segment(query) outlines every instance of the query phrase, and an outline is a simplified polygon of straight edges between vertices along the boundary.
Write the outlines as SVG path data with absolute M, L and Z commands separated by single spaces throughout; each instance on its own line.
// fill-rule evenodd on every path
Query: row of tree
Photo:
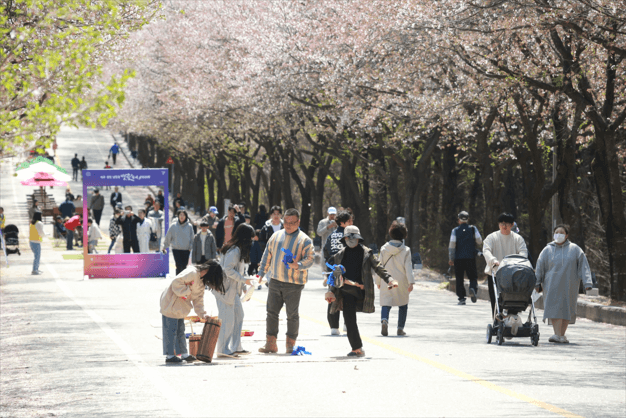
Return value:
M 551 214 L 573 226 L 570 237 L 587 251 L 604 293 L 626 301 L 625 123 L 626 113 L 626 13 L 621 0 L 393 0 L 365 2 L 357 0 L 265 0 L 249 1 L 213 0 L 209 2 L 168 1 L 161 10 L 148 2 L 88 2 L 100 5 L 141 3 L 143 8 L 124 16 L 131 18 L 160 15 L 139 31 L 110 30 L 112 42 L 101 74 L 108 76 L 135 74 L 124 91 L 126 100 L 115 122 L 138 147 L 145 166 L 162 166 L 170 154 L 175 160 L 173 187 L 196 200 L 200 208 L 228 199 L 248 201 L 254 211 L 258 203 L 302 208 L 304 230 L 311 231 L 330 205 L 351 207 L 368 243 L 383 243 L 391 219 L 404 215 L 410 232 L 409 245 L 420 249 L 430 263 L 445 265 L 447 241 L 459 210 L 468 210 L 484 235 L 495 229 L 498 212 L 513 212 L 535 258 L 551 237 Z M 104 121 L 114 110 L 110 99 L 103 108 Z M 115 87 L 109 97 L 122 99 Z M 67 74 L 82 73 L 79 65 Z M 77 18 L 69 27 L 81 27 Z

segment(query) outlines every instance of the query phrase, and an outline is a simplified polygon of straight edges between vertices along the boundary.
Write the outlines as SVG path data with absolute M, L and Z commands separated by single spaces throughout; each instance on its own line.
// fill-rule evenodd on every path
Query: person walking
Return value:
M 88 165 L 85 159 L 85 156 L 83 156 L 81 161 L 80 162 L 81 178 L 81 182 L 83 178 L 83 174 L 82 170 L 88 169 Z
M 268 215 L 267 210 L 265 205 L 260 205 L 254 219 L 254 227 L 257 235 L 258 235 L 268 219 Z
M 244 277 L 245 263 L 248 263 L 252 240 L 255 235 L 254 229 L 250 225 L 240 224 L 235 231 L 232 237 L 221 249 L 222 257 L 220 263 L 224 273 L 224 287 L 225 293 L 214 291 L 219 313 L 219 317 L 222 321 L 216 349 L 218 356 L 234 356 L 250 354 L 250 352 L 242 348 L 241 335 L 244 313 L 240 297 L 243 290 L 244 285 L 251 285 L 251 280 Z
M 73 250 L 73 243 L 75 239 L 78 246 L 78 237 L 75 237 L 76 229 L 80 223 L 80 219 L 77 215 L 72 217 L 64 217 L 64 225 L 67 231 L 66 238 L 66 250 Z
M 269 240 L 274 233 L 284 228 L 283 222 L 281 218 L 282 216 L 282 210 L 280 206 L 274 205 L 270 210 L 270 219 L 266 221 L 260 232 L 258 241 L 261 251 L 265 251 L 265 248 Z
M 576 312 L 580 281 L 588 291 L 593 287 L 590 269 L 586 256 L 580 247 L 568 240 L 569 234 L 569 225 L 558 225 L 554 230 L 553 240 L 541 252 L 537 262 L 536 277 L 536 291 L 543 292 L 544 312 L 543 321 L 548 320 L 548 324 L 553 325 L 554 335 L 549 338 L 549 342 L 562 343 L 570 343 L 565 335 L 568 325 L 576 323 Z
M 33 199 L 33 203 L 28 212 L 29 216 L 29 220 L 33 218 L 34 213 L 39 212 L 41 213 L 42 212 L 37 199 Z
M 151 220 L 152 224 L 153 232 L 155 232 L 157 237 L 157 241 L 151 244 L 156 250 L 160 250 L 161 246 L 161 242 L 163 234 L 163 222 L 165 218 L 161 206 L 160 201 L 157 199 L 155 202 L 153 209 L 148 212 L 147 216 Z
M 115 186 L 113 191 L 110 196 L 110 204 L 114 211 L 118 205 L 118 204 L 122 204 L 122 199 L 123 201 L 122 195 L 119 191 L 119 187 Z
M 177 219 L 168 230 L 165 237 L 162 251 L 166 254 L 166 248 L 171 246 L 176 266 L 176 275 L 183 271 L 187 266 L 194 239 L 193 228 L 185 210 L 180 210 L 177 215 Z
M 380 252 L 380 261 L 382 265 L 394 280 L 398 281 L 398 287 L 390 289 L 386 286 L 381 286 L 381 278 L 377 275 L 375 278 L 375 282 L 380 292 L 381 320 L 381 334 L 387 337 L 390 312 L 392 306 L 398 306 L 399 310 L 398 316 L 397 335 L 402 336 L 407 335 L 404 330 L 406 322 L 408 310 L 409 295 L 413 291 L 414 283 L 411 249 L 404 244 L 408 232 L 406 226 L 400 223 L 394 222 L 389 229 L 390 241 L 383 245 Z
M 78 181 L 78 173 L 81 167 L 81 162 L 76 153 L 74 157 L 71 161 L 71 165 L 73 170 L 72 179 L 74 181 Z M 81 178 L 82 180 L 82 175 Z
M 240 211 L 238 205 L 231 205 L 228 209 L 227 215 L 222 219 L 218 223 L 215 234 L 216 244 L 219 252 L 224 244 L 229 241 L 232 236 L 233 231 L 241 224 L 245 223 L 245 217 Z
M 159 189 L 157 195 L 156 199 L 160 202 L 160 204 L 161 208 L 165 208 L 165 198 L 163 194 L 163 191 Z
M 362 245 L 363 240 L 358 227 L 352 225 L 345 228 L 342 240 L 343 248 L 331 258 L 333 265 L 342 265 L 345 270 L 343 274 L 343 285 L 339 286 L 339 266 L 333 274 L 334 282 L 325 295 L 326 301 L 332 304 L 331 313 L 335 313 L 342 308 L 347 330 L 347 336 L 352 349 L 347 356 L 354 357 L 363 357 L 365 354 L 357 323 L 357 312 L 371 313 L 375 312 L 374 302 L 375 296 L 372 269 L 390 286 L 397 288 L 399 284 L 388 273 L 369 248 Z
M 219 221 L 218 215 L 219 213 L 217 207 L 213 206 L 211 206 L 208 211 L 206 215 L 201 218 L 200 222 L 204 221 L 208 223 L 209 225 L 209 230 L 213 235 L 215 237 L 217 225 Z
M 266 344 L 258 350 L 263 353 L 276 353 L 278 350 L 276 341 L 279 329 L 279 314 L 282 307 L 286 305 L 287 322 L 286 345 L 286 352 L 291 354 L 297 340 L 299 328 L 299 305 L 302 291 L 307 281 L 308 275 L 308 270 L 314 262 L 314 248 L 311 238 L 299 229 L 300 221 L 300 213 L 295 209 L 288 209 L 285 214 L 284 228 L 272 234 L 266 246 L 259 269 L 259 276 L 269 276 L 269 290 L 266 309 Z M 285 258 L 286 254 L 283 250 L 288 250 L 293 256 L 293 261 L 289 262 Z
M 517 254 L 528 257 L 528 251 L 524 239 L 519 235 L 512 231 L 515 220 L 512 214 L 505 213 L 501 213 L 498 218 L 499 231 L 496 231 L 488 235 L 483 242 L 483 253 L 486 263 L 485 274 L 489 275 L 494 274 L 503 258 L 508 255 Z M 495 309 L 496 297 L 492 279 L 487 280 L 491 305 L 492 316 L 495 316 Z
M 195 264 L 203 264 L 208 260 L 217 258 L 217 249 L 214 236 L 209 230 L 209 223 L 203 220 L 200 224 L 200 230 L 194 237 L 192 249 L 192 262 Z
M 122 232 L 122 229 L 120 225 L 116 223 L 117 219 L 121 217 L 122 211 L 116 208 L 113 215 L 110 220 L 109 227 L 109 234 L 111 241 L 110 245 L 106 254 L 110 254 L 118 239 Z
M 223 282 L 223 271 L 217 260 L 210 260 L 206 263 L 201 265 L 192 265 L 178 273 L 163 292 L 160 299 L 160 312 L 162 316 L 162 329 L 163 353 L 166 357 L 165 363 L 180 363 L 184 361 L 191 362 L 197 360 L 195 356 L 188 353 L 185 335 L 185 323 L 184 319 L 190 312 L 192 308 L 200 318 L 209 319 L 204 307 L 204 297 L 205 289 L 215 290 L 220 293 L 224 293 Z M 181 358 L 176 356 L 181 354 Z
M 331 270 L 325 265 L 326 261 L 330 262 L 332 257 L 345 247 L 344 246 L 341 241 L 343 237 L 345 228 L 353 224 L 352 216 L 347 211 L 341 211 L 336 217 L 336 221 L 339 225 L 328 237 L 323 247 L 324 270 L 330 272 Z M 340 335 L 339 326 L 340 311 L 338 310 L 331 314 L 331 305 L 328 303 L 327 312 L 327 318 L 331 331 L 331 335 Z M 325 278 L 322 286 L 327 286 L 327 278 Z M 344 328 L 347 329 L 344 322 Z
M 118 154 L 120 150 L 118 145 L 116 144 L 118 143 L 114 143 L 112 147 L 110 149 L 110 154 L 112 157 L 113 164 L 115 165 L 116 163 L 117 154 Z
M 476 259 L 477 252 L 476 247 L 482 245 L 482 238 L 478 230 L 475 226 L 468 224 L 469 214 L 465 211 L 458 213 L 458 222 L 459 226 L 452 230 L 448 249 L 449 253 L 449 265 L 454 266 L 456 281 L 456 292 L 458 299 L 458 305 L 466 305 L 466 293 L 464 285 L 464 276 L 466 272 L 469 280 L 469 292 L 472 303 L 476 303 L 478 289 Z
M 185 201 L 184 201 L 180 192 L 179 193 L 178 191 L 177 196 L 174 200 L 174 205 L 176 208 L 176 202 L 179 202 L 180 204 L 179 208 L 180 207 L 185 207 Z
M 136 226 L 137 234 L 137 239 L 139 246 L 139 253 L 149 253 L 150 236 L 153 231 L 152 227 L 152 223 L 150 219 L 146 217 L 146 211 L 143 209 L 139 209 L 138 212 L 139 221 Z
M 89 210 L 91 210 L 93 214 L 96 224 L 99 226 L 103 210 L 105 204 L 104 197 L 100 194 L 99 189 L 96 188 L 93 195 L 90 200 L 89 206 Z
M 132 248 L 133 253 L 139 253 L 140 250 L 137 235 L 137 228 L 136 226 L 140 219 L 133 212 L 132 206 L 126 206 L 124 216 L 117 218 L 116 223 L 122 227 L 123 239 L 123 247 L 124 253 L 130 253 Z
M 33 265 L 32 275 L 39 275 L 43 273 L 39 269 L 40 262 L 41 256 L 41 243 L 43 239 L 46 235 L 44 231 L 42 220 L 42 213 L 38 211 L 33 213 L 29 229 L 29 244 L 34 256 Z
M 338 225 L 336 219 L 337 213 L 337 209 L 331 206 L 327 210 L 327 217 L 321 220 L 318 224 L 317 231 L 317 235 L 321 237 L 321 247 L 323 248 L 329 236 L 337 229 Z M 322 270 L 326 269 L 325 268 L 325 259 L 321 257 L 321 262 Z

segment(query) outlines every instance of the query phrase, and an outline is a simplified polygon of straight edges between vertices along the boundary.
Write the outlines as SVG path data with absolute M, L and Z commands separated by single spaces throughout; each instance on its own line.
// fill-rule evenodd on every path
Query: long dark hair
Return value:
M 42 221 L 42 213 L 38 211 L 35 211 L 31 220 L 31 224 L 33 224 L 33 225 L 38 221 Z
M 255 235 L 254 229 L 251 225 L 243 223 L 236 228 L 232 237 L 222 248 L 221 253 L 226 254 L 234 245 L 240 249 L 240 259 L 246 263 L 250 263 L 250 251 L 252 243 L 252 239 Z
M 211 259 L 202 264 L 196 264 L 195 267 L 198 272 L 205 270 L 209 270 L 202 278 L 203 283 L 206 289 L 212 289 L 217 291 L 223 294 L 225 293 L 223 282 L 223 278 L 224 274 L 221 266 L 217 260 Z

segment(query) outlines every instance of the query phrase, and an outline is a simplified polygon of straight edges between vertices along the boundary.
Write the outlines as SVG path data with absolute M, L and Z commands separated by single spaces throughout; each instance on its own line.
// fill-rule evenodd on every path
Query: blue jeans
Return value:
M 403 329 L 405 325 L 407 316 L 408 308 L 408 303 L 407 305 L 399 306 L 398 327 L 399 329 Z M 391 306 L 382 306 L 381 313 L 381 322 L 384 320 L 389 321 L 389 317 Z
M 185 335 L 185 326 L 184 319 L 180 319 L 170 318 L 162 315 L 163 350 L 163 354 L 169 356 L 180 354 L 188 354 Z
M 66 238 L 66 249 L 69 250 L 73 250 L 74 231 L 67 229 Z
M 41 254 L 41 243 L 39 242 L 35 242 L 29 241 L 30 245 L 30 247 L 34 255 L 33 267 L 33 271 L 38 271 L 39 269 L 40 260 Z
M 110 246 L 109 246 L 107 254 L 110 254 L 111 251 L 116 242 L 116 238 L 113 238 L 111 241 Z

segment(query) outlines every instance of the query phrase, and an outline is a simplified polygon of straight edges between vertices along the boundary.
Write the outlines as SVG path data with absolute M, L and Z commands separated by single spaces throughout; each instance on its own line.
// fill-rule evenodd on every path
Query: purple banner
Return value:
M 84 274 L 90 278 L 126 278 L 165 277 L 169 271 L 169 251 L 165 254 L 158 252 L 111 254 L 88 254 L 88 227 L 87 223 L 89 202 L 88 187 L 117 186 L 156 186 L 163 189 L 165 201 L 162 237 L 161 242 L 164 238 L 169 226 L 169 212 L 168 169 L 117 169 L 83 170 L 83 236 Z M 121 235 L 118 239 L 122 239 Z

